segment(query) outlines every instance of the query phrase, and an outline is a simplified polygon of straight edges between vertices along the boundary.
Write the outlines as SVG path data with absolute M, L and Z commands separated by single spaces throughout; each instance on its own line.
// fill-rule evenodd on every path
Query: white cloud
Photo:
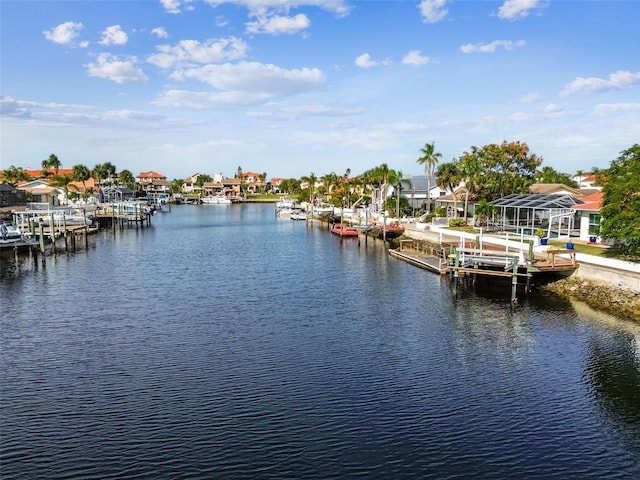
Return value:
M 508 51 L 512 50 L 518 47 L 523 47 L 527 43 L 523 40 L 519 40 L 515 42 L 508 40 L 497 40 L 487 44 L 467 44 L 460 47 L 460 50 L 464 53 L 493 53 L 500 47 L 501 47 Z
M 593 110 L 598 115 L 614 113 L 640 112 L 640 103 L 610 103 L 606 104 L 600 104 L 595 106 Z
M 345 0 L 204 0 L 209 4 L 214 7 L 224 4 L 232 4 L 246 7 L 250 12 L 251 15 L 264 14 L 269 11 L 274 12 L 289 12 L 292 8 L 303 7 L 317 7 L 334 13 L 340 16 L 344 16 L 348 15 L 351 9 L 347 4 Z
M 180 13 L 181 1 L 179 0 L 160 0 L 160 2 L 165 10 L 169 13 L 176 14 Z
M 150 32 L 159 38 L 168 38 L 168 34 L 165 28 L 163 27 L 157 27 L 153 29 Z
M 427 64 L 431 61 L 429 57 L 423 56 L 419 50 L 414 50 L 407 53 L 402 60 L 402 64 L 418 66 Z
M 521 96 L 517 101 L 519 103 L 526 104 L 530 104 L 538 102 L 541 98 L 541 95 L 537 93 L 532 92 Z
M 418 6 L 418 7 L 423 18 L 423 23 L 436 23 L 444 19 L 448 13 L 446 6 L 449 0 L 422 0 Z
M 364 108 L 342 108 L 328 107 L 320 105 L 302 105 L 297 107 L 288 107 L 276 112 L 251 112 L 247 113 L 248 117 L 265 120 L 288 120 L 298 119 L 302 117 L 344 117 L 358 115 L 364 112 Z
M 164 45 L 156 47 L 160 53 L 150 55 L 147 59 L 148 62 L 162 68 L 175 68 L 183 66 L 192 66 L 196 64 L 206 64 L 240 59 L 246 56 L 248 48 L 247 44 L 242 40 L 234 37 L 219 39 L 210 39 L 203 43 L 196 40 L 183 40 L 174 46 Z
M 292 17 L 280 16 L 273 16 L 269 17 L 265 16 L 259 16 L 256 22 L 248 22 L 246 25 L 248 33 L 263 33 L 275 35 L 283 33 L 288 34 L 292 34 L 309 27 L 311 23 L 308 17 L 303 14 L 299 14 Z
M 123 31 L 119 25 L 108 26 L 102 33 L 102 37 L 98 44 L 109 46 L 107 45 L 124 45 L 127 43 L 128 39 L 127 33 Z
M 527 17 L 532 9 L 541 9 L 547 6 L 546 2 L 543 2 L 539 0 L 506 0 L 498 11 L 498 17 L 502 19 L 511 20 L 515 20 Z
M 609 75 L 608 79 L 604 79 L 595 77 L 587 77 L 589 78 L 578 77 L 572 82 L 566 85 L 560 96 L 566 96 L 574 94 L 585 94 L 594 93 L 614 89 L 620 89 L 632 86 L 640 83 L 640 72 L 634 73 L 627 71 L 618 71 Z
M 544 108 L 544 112 L 547 113 L 551 114 L 560 112 L 564 109 L 558 105 L 553 103 L 549 103 L 551 104 L 547 104 Z
M 107 53 L 103 53 L 98 56 L 97 61 L 86 65 L 89 76 L 94 76 L 100 78 L 112 80 L 117 83 L 134 82 L 144 82 L 148 81 L 148 77 L 136 66 L 137 62 L 136 57 L 129 57 L 123 60 L 116 56 Z
M 326 81 L 324 74 L 318 68 L 308 68 L 288 70 L 273 65 L 254 62 L 241 62 L 237 64 L 207 65 L 202 67 L 174 72 L 171 77 L 174 81 L 188 80 L 196 80 L 210 85 L 217 90 L 213 92 L 192 92 L 184 90 L 170 90 L 163 93 L 155 103 L 166 106 L 183 106 L 193 108 L 213 108 L 243 105 L 258 105 L 275 98 L 288 96 L 307 91 L 322 88 Z
M 176 80 L 193 79 L 206 83 L 217 89 L 222 90 L 259 93 L 270 97 L 283 96 L 318 88 L 324 86 L 326 79 L 322 71 L 316 68 L 307 68 L 287 70 L 274 65 L 255 62 L 241 62 L 237 64 L 208 65 L 198 68 L 175 72 L 171 77 Z
M 75 45 L 75 40 L 79 35 L 80 32 L 84 27 L 82 23 L 74 22 L 69 21 L 61 24 L 51 30 L 43 32 L 46 39 L 58 44 L 73 46 Z M 88 42 L 82 42 L 77 45 L 85 48 L 88 44 Z
M 364 53 L 356 58 L 354 62 L 356 65 L 362 68 L 370 68 L 380 66 L 385 66 L 391 63 L 389 59 L 386 59 L 377 61 L 372 59 L 368 53 Z

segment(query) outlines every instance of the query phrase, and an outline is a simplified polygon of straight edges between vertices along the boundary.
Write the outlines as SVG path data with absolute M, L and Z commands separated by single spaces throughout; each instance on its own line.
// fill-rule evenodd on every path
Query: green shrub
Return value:
M 449 227 L 463 227 L 467 225 L 467 223 L 465 219 L 455 219 L 455 218 L 449 220 Z

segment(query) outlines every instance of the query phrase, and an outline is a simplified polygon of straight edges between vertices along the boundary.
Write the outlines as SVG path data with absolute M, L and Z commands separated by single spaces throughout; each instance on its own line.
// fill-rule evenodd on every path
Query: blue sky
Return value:
M 65 167 L 110 162 L 135 174 L 153 169 L 173 179 L 200 172 L 233 176 L 239 167 L 278 178 L 351 171 L 353 176 L 383 163 L 408 175 L 424 172 L 416 162 L 425 143 L 434 143 L 444 162 L 460 156 L 471 147 L 516 140 L 524 143 L 549 166 L 566 173 L 605 167 L 623 150 L 640 141 L 640 1 L 545 1 L 535 0 L 471 1 L 237 0 L 55 1 L 1 0 L 0 5 L 0 167 L 39 168 L 43 159 L 55 152 Z

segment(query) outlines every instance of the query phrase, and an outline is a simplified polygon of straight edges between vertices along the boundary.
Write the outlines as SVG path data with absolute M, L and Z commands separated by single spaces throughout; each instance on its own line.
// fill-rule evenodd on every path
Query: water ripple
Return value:
M 199 478 L 267 479 L 424 478 L 630 478 L 640 475 L 640 437 L 638 331 L 617 321 L 602 323 L 569 307 L 539 305 L 535 298 L 514 311 L 508 302 L 472 295 L 454 301 L 445 280 L 389 258 L 380 243 L 339 242 L 323 229 L 275 219 L 269 205 L 208 209 L 187 206 L 155 219 L 153 228 L 98 236 L 95 250 L 47 262 L 46 270 L 13 265 L 0 286 L 5 316 L 1 317 L 0 474 L 2 478 L 118 479 Z M 50 306 L 48 315 L 39 313 L 35 304 Z

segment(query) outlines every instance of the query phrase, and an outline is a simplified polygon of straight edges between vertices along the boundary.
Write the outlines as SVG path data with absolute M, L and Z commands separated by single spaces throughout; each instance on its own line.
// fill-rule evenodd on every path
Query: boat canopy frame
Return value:
M 515 231 L 521 234 L 526 233 L 533 235 L 535 230 L 540 229 L 546 230 L 546 237 L 566 238 L 570 237 L 577 211 L 571 206 L 584 203 L 568 194 L 511 194 L 489 203 L 494 206 L 500 211 L 493 226 L 505 231 Z

